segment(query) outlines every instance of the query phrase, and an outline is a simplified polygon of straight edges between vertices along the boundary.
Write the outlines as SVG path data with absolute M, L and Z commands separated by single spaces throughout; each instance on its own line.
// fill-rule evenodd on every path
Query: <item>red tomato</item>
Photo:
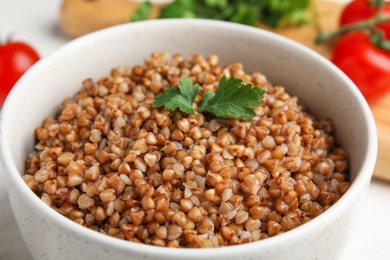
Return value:
M 35 62 L 39 60 L 39 56 L 33 48 L 26 44 L 21 42 L 8 42 L 3 45 L 0 44 L 0 108 L 4 101 L 7 95 L 13 86 L 26 70 L 30 68 Z
M 342 36 L 335 45 L 331 59 L 333 63 L 341 69 L 357 86 L 368 102 L 372 101 L 382 96 L 387 92 L 390 91 L 390 52 L 385 51 L 377 47 L 371 43 L 369 37 L 365 33 L 356 31 Z
M 340 20 L 340 26 L 344 26 L 344 25 L 364 20 L 374 16 L 377 12 L 377 8 L 372 8 L 369 0 L 354 0 L 348 4 L 342 12 Z M 390 39 L 390 22 L 387 22 L 376 25 L 376 27 L 383 30 L 387 39 Z M 382 13 L 384 17 L 390 17 L 390 2 L 387 2 L 384 8 Z

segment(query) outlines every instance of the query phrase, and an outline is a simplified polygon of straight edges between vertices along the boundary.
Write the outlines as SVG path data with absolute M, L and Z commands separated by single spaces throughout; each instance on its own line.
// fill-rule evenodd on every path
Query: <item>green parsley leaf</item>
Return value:
M 204 0 L 204 3 L 206 6 L 213 7 L 226 8 L 227 7 L 229 3 L 228 4 L 228 0 Z M 196 1 L 199 2 L 203 2 L 201 1 Z
M 208 112 L 213 114 L 218 117 L 224 118 L 241 119 L 248 121 L 255 116 L 254 108 L 261 105 L 260 101 L 263 97 L 265 90 L 258 87 L 255 87 L 251 84 L 242 84 L 242 80 L 231 76 L 228 81 L 224 75 L 219 82 L 219 86 L 215 94 L 209 91 L 204 92 L 202 101 L 199 106 L 198 112 Z M 156 96 L 156 100 L 153 104 L 153 107 L 160 107 L 164 106 L 164 110 L 174 110 L 178 109 L 186 113 L 194 115 L 192 105 L 199 90 L 199 84 L 192 85 L 192 80 L 184 76 L 180 77 L 179 89 L 173 88 L 165 88 L 165 94 L 160 94 Z
M 231 17 L 229 20 L 233 22 L 252 26 L 258 26 L 259 16 L 259 11 L 257 7 L 256 6 L 252 6 L 248 4 L 243 3 L 239 3 L 239 4 L 235 10 L 235 13 Z
M 262 19 L 264 23 L 272 27 L 283 28 L 294 26 L 300 26 L 310 21 L 306 11 L 310 4 L 310 0 L 265 0 L 263 8 L 263 15 Z
M 270 26 L 278 28 L 303 25 L 309 21 L 306 11 L 310 3 L 310 0 L 176 0 L 161 8 L 159 18 L 201 18 L 223 20 L 254 26 L 258 26 L 258 22 L 262 22 Z M 141 3 L 131 16 L 131 21 L 137 21 L 146 20 L 152 12 L 152 5 L 148 0 Z
M 177 0 L 166 6 L 161 9 L 160 18 L 196 18 L 197 16 L 194 12 L 194 0 Z
M 142 2 L 132 14 L 131 19 L 132 22 L 146 20 L 149 16 L 151 14 L 152 8 L 152 3 L 148 2 L 150 1 L 144 1 L 146 2 Z
M 309 22 L 309 19 L 306 14 L 303 10 L 298 10 L 298 9 L 286 14 L 283 17 L 282 16 L 278 22 L 277 27 L 281 28 L 285 28 L 293 26 L 300 26 L 305 24 Z
M 230 4 L 228 0 L 197 0 L 194 4 L 194 13 L 200 18 L 212 19 L 221 20 L 229 20 L 235 12 L 235 6 L 231 5 Z
M 247 121 L 256 115 L 253 108 L 261 105 L 260 101 L 263 97 L 265 90 L 258 87 L 254 87 L 250 84 L 242 84 L 242 80 L 232 77 L 227 80 L 225 76 L 223 76 L 220 81 L 219 86 L 215 94 L 208 92 L 204 92 L 203 99 L 198 109 L 199 112 L 210 112 L 218 117 L 227 118 L 232 118 L 234 119 L 241 118 Z
M 201 18 L 223 20 L 254 26 L 258 26 L 259 21 L 273 27 L 278 27 L 299 26 L 305 23 L 309 20 L 306 11 L 310 4 L 310 0 L 175 0 L 162 8 L 159 18 Z
M 179 84 L 179 90 L 174 88 L 166 88 L 165 90 L 166 94 L 160 94 L 156 96 L 156 100 L 153 104 L 153 107 L 159 107 L 164 106 L 164 110 L 174 110 L 178 108 L 183 112 L 194 115 L 194 111 L 192 107 L 195 98 L 199 91 L 199 86 L 200 85 L 196 84 L 192 87 L 192 80 L 184 76 L 181 76 Z

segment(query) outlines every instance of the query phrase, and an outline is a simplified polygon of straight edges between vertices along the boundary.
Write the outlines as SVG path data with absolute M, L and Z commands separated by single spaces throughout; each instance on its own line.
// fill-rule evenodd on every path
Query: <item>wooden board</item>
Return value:
M 390 99 L 390 94 L 389 94 L 375 102 L 370 104 L 376 123 L 379 142 L 377 163 L 374 172 L 374 177 L 377 178 L 390 181 Z M 300 28 L 296 28 L 280 30 L 273 30 L 277 33 L 297 41 L 311 48 L 329 59 L 331 52 L 332 45 L 315 45 L 314 40 L 316 35 L 316 31 L 313 23 Z M 344 5 L 343 3 L 323 0 L 317 0 L 313 2 L 320 17 L 320 24 L 323 30 L 328 32 L 336 30 L 338 27 L 338 20 Z M 269 30 L 273 29 L 265 28 Z

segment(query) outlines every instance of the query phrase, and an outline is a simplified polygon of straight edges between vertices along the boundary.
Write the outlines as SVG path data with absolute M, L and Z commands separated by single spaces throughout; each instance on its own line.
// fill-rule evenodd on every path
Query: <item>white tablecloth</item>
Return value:
M 70 40 L 61 33 L 57 23 L 59 8 L 61 0 L 0 0 L 0 28 L 1 38 L 12 32 L 14 39 L 26 41 L 35 48 L 43 58 L 48 55 Z M 369 188 L 366 204 L 357 227 L 341 259 L 349 259 L 360 260 L 373 259 L 378 260 L 383 259 L 390 259 L 390 247 L 388 235 L 390 232 L 390 183 L 373 180 Z M 31 258 L 18 230 L 10 208 L 2 175 L 0 171 L 0 259 L 9 260 L 15 259 L 22 260 Z

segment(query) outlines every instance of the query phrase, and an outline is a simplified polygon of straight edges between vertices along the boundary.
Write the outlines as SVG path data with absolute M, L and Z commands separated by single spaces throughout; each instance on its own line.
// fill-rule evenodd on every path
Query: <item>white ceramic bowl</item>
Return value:
M 204 20 L 156 20 L 122 25 L 97 32 L 75 40 L 65 46 L 49 57 L 40 61 L 22 77 L 10 94 L 1 112 L 1 158 L 4 163 L 8 193 L 19 228 L 32 255 L 37 259 L 228 259 L 334 259 L 340 255 L 354 225 L 354 221 L 372 174 L 376 158 L 377 144 L 375 124 L 368 105 L 353 83 L 327 60 L 314 52 L 290 40 L 259 29 L 230 23 Z M 344 196 L 328 210 L 310 222 L 283 234 L 254 243 L 215 249 L 175 249 L 141 245 L 113 238 L 82 227 L 54 211 L 41 201 L 23 182 L 24 161 L 34 144 L 33 131 L 47 114 L 53 114 L 64 97 L 73 95 L 79 87 L 82 80 L 89 77 L 96 79 L 108 74 L 111 68 L 120 65 L 134 65 L 140 63 L 153 52 L 161 51 L 178 52 L 186 55 L 200 53 L 204 55 L 217 54 L 223 63 L 242 62 L 246 71 L 262 71 L 272 83 L 284 85 L 288 92 L 298 96 L 306 102 L 312 114 L 319 118 L 331 118 L 335 125 L 337 140 L 350 156 L 350 172 L 353 183 Z

